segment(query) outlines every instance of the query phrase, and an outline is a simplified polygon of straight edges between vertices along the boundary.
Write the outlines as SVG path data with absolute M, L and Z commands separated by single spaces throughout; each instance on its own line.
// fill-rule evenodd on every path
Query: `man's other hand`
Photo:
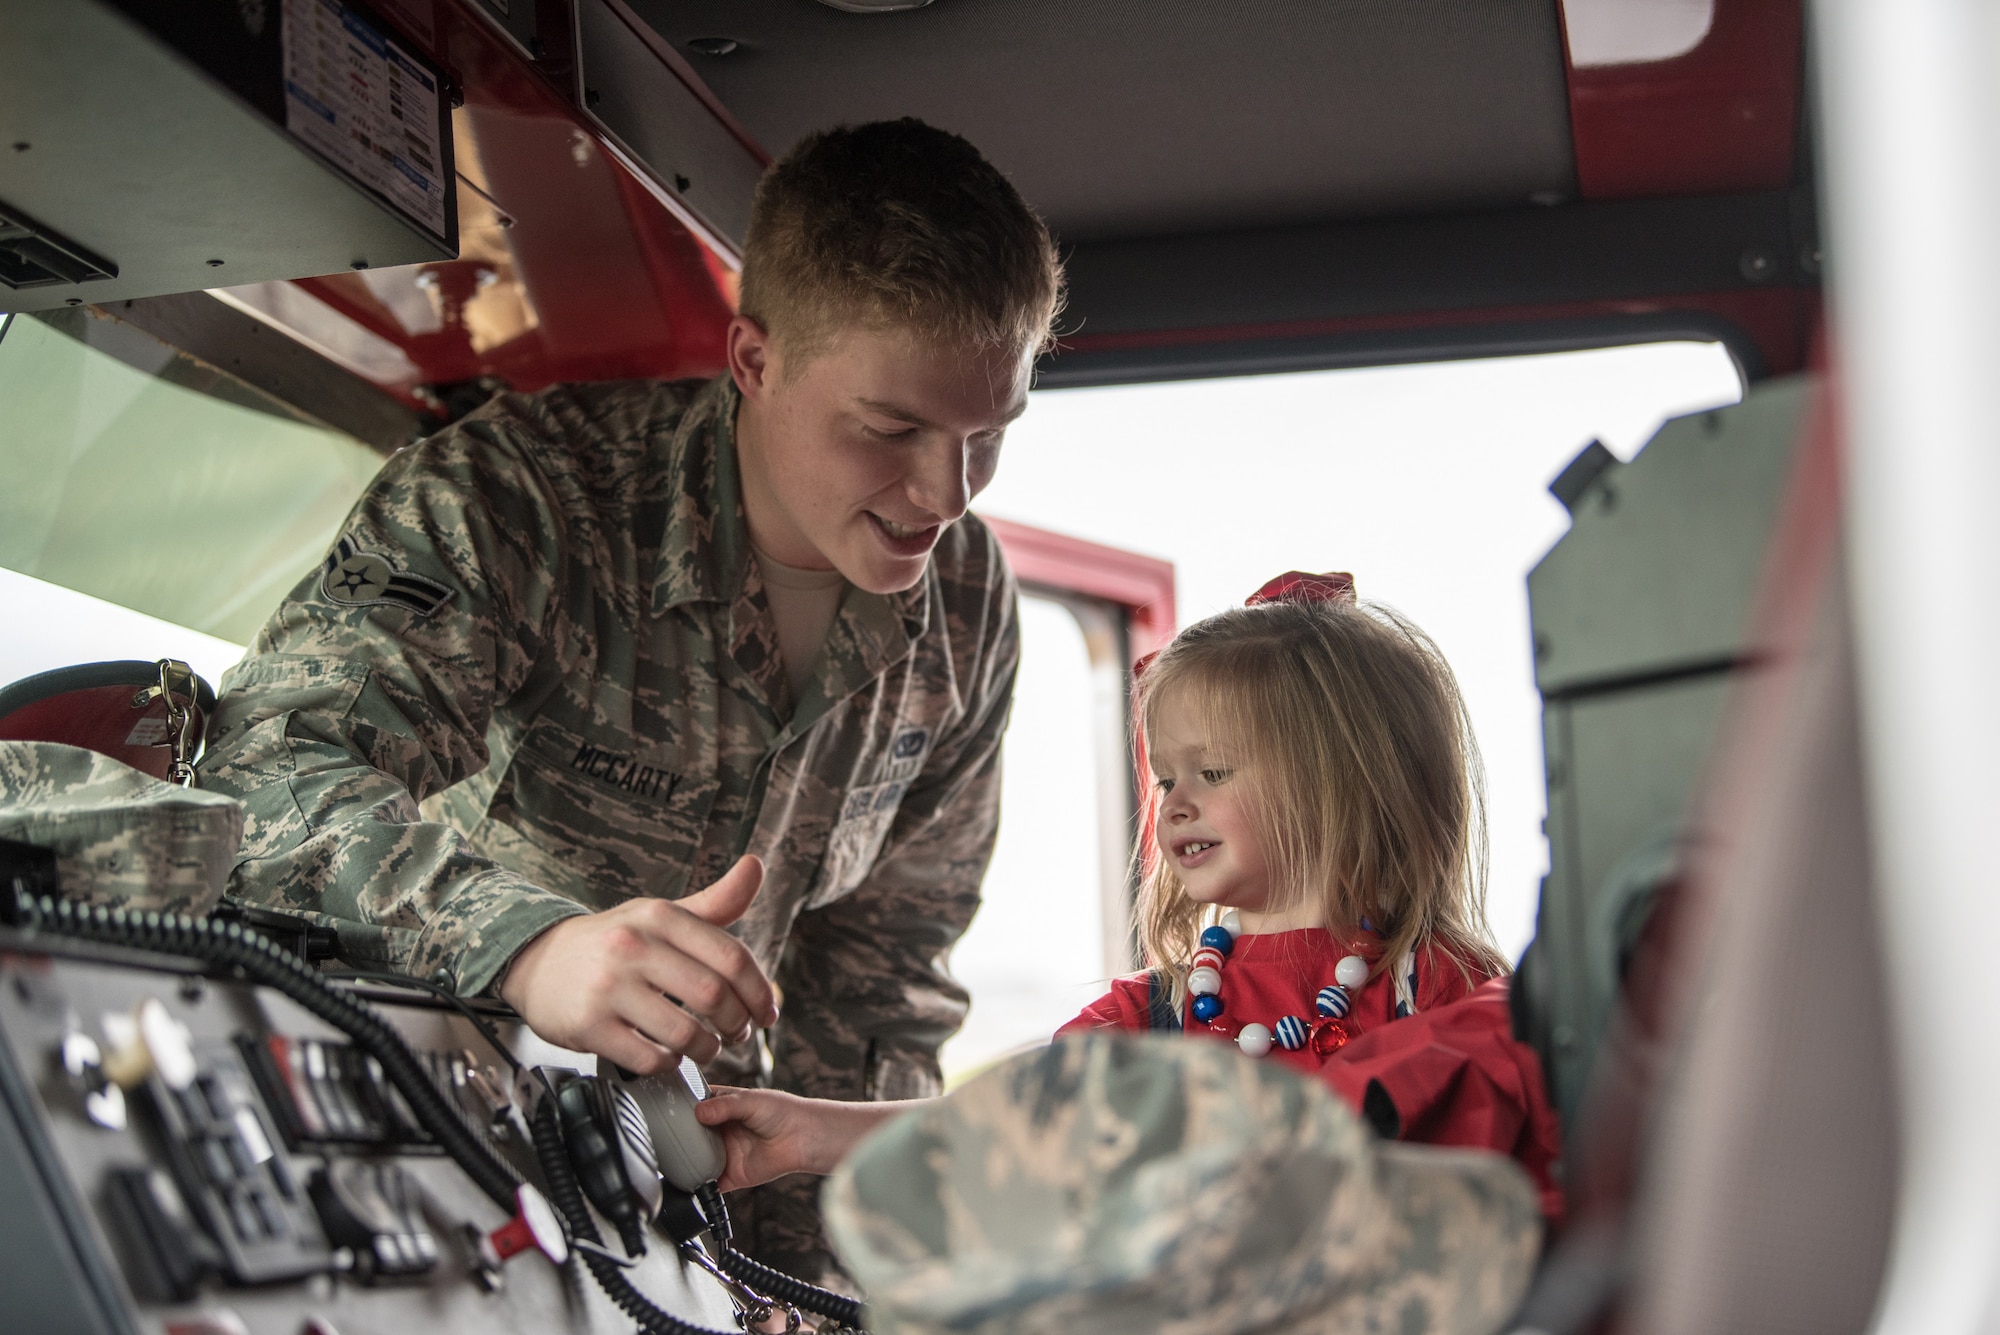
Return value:
M 768 1028 L 779 1018 L 775 991 L 748 950 L 723 929 L 746 911 L 763 882 L 763 863 L 746 855 L 715 883 L 678 901 L 637 899 L 600 913 L 567 919 L 541 933 L 515 956 L 501 984 L 500 995 L 542 1039 L 571 1049 L 596 1053 L 637 1074 L 652 1074 L 674 1067 L 684 1054 L 703 1064 L 715 1058 L 722 1044 L 746 1041 L 754 1026 Z

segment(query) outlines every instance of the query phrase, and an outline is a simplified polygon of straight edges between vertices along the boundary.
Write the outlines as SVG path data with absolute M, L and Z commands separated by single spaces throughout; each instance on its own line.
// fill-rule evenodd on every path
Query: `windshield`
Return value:
M 80 309 L 41 316 L 0 317 L 0 579 L 11 626 L 0 654 L 0 680 L 88 659 L 186 657 L 211 681 L 237 655 L 285 593 L 323 557 L 341 521 L 383 457 L 345 434 L 312 422 L 214 367 L 197 362 L 106 316 Z

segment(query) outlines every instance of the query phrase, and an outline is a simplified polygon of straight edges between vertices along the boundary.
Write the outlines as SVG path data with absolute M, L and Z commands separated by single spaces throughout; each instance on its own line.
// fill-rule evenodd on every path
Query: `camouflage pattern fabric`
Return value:
M 324 565 L 292 592 L 224 683 L 201 768 L 204 786 L 241 797 L 250 820 L 232 894 L 332 923 L 350 961 L 448 981 L 466 995 L 488 991 L 517 950 L 555 921 L 643 896 L 677 898 L 713 881 L 744 851 L 763 856 L 768 878 L 737 933 L 784 991 L 784 1016 L 763 1054 L 753 1039 L 711 1064 L 710 1078 L 848 1100 L 934 1093 L 937 1046 L 961 1024 L 967 997 L 945 970 L 946 955 L 973 915 L 997 824 L 999 750 L 1018 656 L 1015 586 L 990 532 L 970 516 L 944 532 L 923 581 L 900 595 L 848 593 L 801 699 L 791 699 L 740 505 L 732 427 L 739 394 L 727 380 L 583 385 L 502 397 L 388 463 L 357 506 Z M 800 1180 L 740 1204 L 747 1239 L 762 1258 L 814 1274 L 825 1257 L 810 1183 Z
M 48 742 L 0 741 L 0 837 L 54 850 L 63 896 L 85 903 L 144 910 L 205 913 L 218 902 L 237 855 L 245 824 L 242 806 L 231 798 L 162 782 L 117 760 L 83 748 Z
M 1095 1032 L 1014 1059 L 889 1125 L 861 1145 L 825 1184 L 826 1221 L 840 1255 L 868 1295 L 868 1326 L 879 1335 L 1009 1335 L 1061 1331 L 1114 1335 L 1247 1335 L 1251 1332 L 1486 1335 L 1511 1315 L 1526 1290 L 1539 1251 L 1542 1223 L 1534 1187 L 1512 1160 L 1482 1152 L 1380 1142 L 1328 1088 L 1277 1063 L 1246 1058 L 1228 1045 Z

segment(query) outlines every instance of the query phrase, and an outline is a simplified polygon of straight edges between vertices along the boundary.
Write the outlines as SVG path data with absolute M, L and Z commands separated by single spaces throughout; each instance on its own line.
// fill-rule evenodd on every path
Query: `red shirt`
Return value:
M 1322 1058 L 1309 1045 L 1293 1052 L 1274 1047 L 1265 1060 L 1280 1060 L 1321 1078 L 1359 1112 L 1373 1083 L 1394 1107 L 1397 1138 L 1412 1142 L 1488 1149 L 1515 1157 L 1539 1184 L 1544 1215 L 1559 1221 L 1564 1199 L 1554 1176 L 1561 1143 L 1537 1055 L 1512 1035 L 1507 978 L 1468 977 L 1446 953 L 1427 947 L 1417 952 L 1416 1014 L 1397 1019 L 1393 969 L 1384 969 L 1351 994 L 1350 1011 L 1342 1022 L 1350 1041 Z M 1314 996 L 1333 980 L 1336 961 L 1352 952 L 1373 959 L 1380 954 L 1380 939 L 1361 933 L 1348 943 L 1318 928 L 1238 938 L 1222 972 L 1223 1015 L 1204 1025 L 1182 1008 L 1184 1031 L 1197 1038 L 1231 1041 L 1242 1025 L 1253 1021 L 1274 1029 L 1281 1015 L 1315 1022 Z M 1143 973 L 1113 980 L 1112 990 L 1059 1030 L 1057 1035 L 1095 1028 L 1148 1030 L 1149 978 Z

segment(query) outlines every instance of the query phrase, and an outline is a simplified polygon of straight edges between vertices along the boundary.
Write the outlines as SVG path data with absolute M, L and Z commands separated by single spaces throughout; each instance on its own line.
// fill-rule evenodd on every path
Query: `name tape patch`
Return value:
M 663 802 L 670 799 L 683 777 L 679 772 L 637 763 L 632 756 L 614 752 L 585 742 L 579 747 L 570 767 L 621 791 L 629 792 Z
M 451 600 L 453 592 L 448 586 L 400 568 L 382 554 L 361 550 L 352 538 L 344 535 L 326 558 L 321 586 L 323 597 L 340 606 L 399 606 L 427 618 Z

